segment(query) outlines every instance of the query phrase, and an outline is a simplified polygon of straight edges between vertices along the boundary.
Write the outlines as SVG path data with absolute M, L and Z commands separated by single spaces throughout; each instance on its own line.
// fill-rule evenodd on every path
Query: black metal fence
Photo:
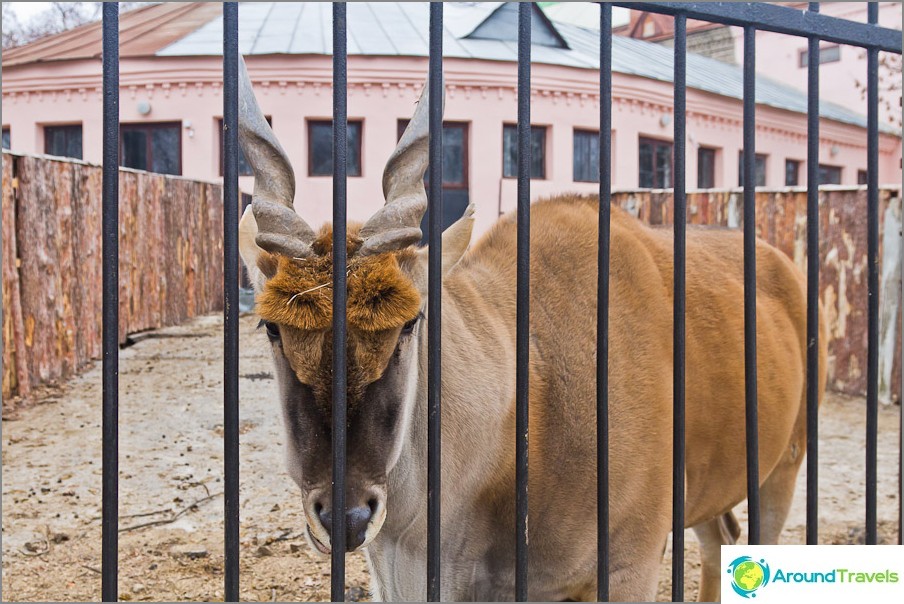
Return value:
M 611 198 L 611 52 L 612 4 L 674 16 L 674 426 L 672 600 L 684 600 L 686 23 L 688 18 L 744 27 L 744 335 L 745 335 L 747 482 L 750 544 L 759 542 L 759 481 L 757 443 L 756 341 L 755 334 L 755 35 L 758 29 L 808 38 L 807 544 L 817 544 L 818 126 L 819 41 L 823 40 L 866 48 L 868 126 L 868 392 L 866 409 L 866 544 L 877 543 L 876 491 L 878 392 L 878 51 L 902 54 L 901 32 L 878 27 L 878 3 L 869 3 L 868 25 L 819 15 L 817 2 L 806 11 L 759 3 L 600 3 L 600 212 L 597 334 L 598 600 L 607 601 L 609 597 L 609 431 L 608 431 L 609 219 Z M 105 3 L 103 8 L 103 601 L 116 601 L 118 548 L 118 216 L 119 57 L 118 51 L 118 3 Z M 238 3 L 224 3 L 225 338 L 224 345 L 225 601 L 239 601 L 238 278 Z M 426 561 L 428 600 L 439 601 L 441 571 L 440 501 L 441 342 L 442 3 L 430 3 L 429 86 L 429 161 L 428 551 Z M 527 502 L 528 450 L 531 3 L 520 3 L 518 20 L 517 322 L 516 323 L 516 599 L 527 600 L 528 544 Z M 344 246 L 336 246 L 333 260 L 333 486 L 331 539 L 332 544 L 332 601 L 344 600 L 345 550 L 345 470 L 346 470 L 346 255 Z M 335 239 L 344 240 L 346 232 L 346 10 L 343 3 L 333 3 L 333 229 Z

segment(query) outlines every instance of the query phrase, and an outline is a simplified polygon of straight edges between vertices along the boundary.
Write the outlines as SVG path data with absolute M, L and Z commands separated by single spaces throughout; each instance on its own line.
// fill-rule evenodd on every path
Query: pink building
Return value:
M 820 95 L 857 113 L 865 113 L 866 51 L 860 48 L 824 42 L 820 46 Z M 803 38 L 783 35 L 765 31 L 756 31 L 757 70 L 768 77 L 803 91 L 807 90 L 807 63 L 808 41 Z M 690 20 L 688 24 L 688 50 L 730 63 L 739 64 L 743 57 L 743 28 Z M 672 17 L 643 11 L 625 10 L 614 30 L 616 34 L 651 42 L 670 44 L 674 34 Z M 880 52 L 880 120 L 901 129 L 901 90 L 902 79 L 900 58 Z M 867 22 L 868 3 L 863 2 L 824 2 L 820 4 L 820 14 L 862 23 Z M 902 2 L 878 2 L 879 26 L 900 29 L 902 21 Z M 557 7 L 549 9 L 552 14 L 567 10 L 571 15 L 579 7 L 590 3 L 557 3 Z M 807 2 L 780 3 L 799 10 L 808 10 Z
M 222 113 L 221 5 L 214 3 L 155 4 L 121 15 L 121 158 L 125 165 L 208 180 L 220 179 L 220 120 Z M 445 15 L 446 138 L 445 195 L 449 221 L 472 199 L 476 202 L 479 231 L 515 205 L 513 126 L 516 120 L 515 4 L 497 3 L 446 4 Z M 297 182 L 296 205 L 313 224 L 329 220 L 331 204 L 329 120 L 332 114 L 330 4 L 310 3 L 242 3 L 240 10 L 240 50 L 245 56 L 261 105 L 294 165 Z M 405 119 L 409 118 L 427 70 L 427 3 L 360 3 L 349 3 L 349 216 L 361 220 L 382 204 L 380 177 Z M 74 155 L 95 163 L 101 160 L 101 46 L 99 25 L 93 24 L 3 53 L 3 136 L 16 151 Z M 598 32 L 571 24 L 551 22 L 537 7 L 533 24 L 532 121 L 534 128 L 533 196 L 568 190 L 597 191 L 595 171 L 599 115 Z M 669 187 L 672 181 L 672 53 L 666 46 L 617 36 L 613 40 L 613 187 Z M 738 185 L 741 152 L 742 78 L 740 67 L 697 55 L 688 56 L 688 187 L 734 187 Z M 761 76 L 757 84 L 757 128 L 758 184 L 773 187 L 806 183 L 806 94 Z M 826 181 L 855 184 L 866 165 L 865 116 L 825 100 L 821 106 L 820 151 Z M 880 181 L 900 183 L 901 131 L 884 127 L 880 143 Z M 251 177 L 242 177 L 242 190 L 251 191 Z

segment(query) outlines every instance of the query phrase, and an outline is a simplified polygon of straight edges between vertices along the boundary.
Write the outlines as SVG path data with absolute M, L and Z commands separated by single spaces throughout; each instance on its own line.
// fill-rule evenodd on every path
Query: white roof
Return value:
M 288 54 L 332 54 L 332 4 L 324 2 L 242 2 L 240 7 L 239 50 L 243 55 Z M 429 7 L 427 2 L 347 2 L 348 55 L 401 56 L 428 56 Z M 512 39 L 475 39 L 467 37 L 480 26 L 497 17 L 500 21 L 493 29 L 499 31 L 504 13 L 512 9 L 504 2 L 444 3 L 443 56 L 500 61 L 517 61 L 517 43 Z M 567 48 L 535 44 L 532 48 L 532 62 L 599 70 L 599 42 L 598 19 L 583 26 L 551 21 L 536 9 L 540 18 L 533 18 L 533 27 L 563 40 Z M 613 35 L 612 69 L 616 72 L 671 82 L 673 75 L 673 52 L 670 47 Z M 738 66 L 690 53 L 687 59 L 687 87 L 738 99 L 743 99 L 742 69 Z M 221 15 L 160 51 L 157 56 L 180 56 L 221 55 L 223 23 Z M 756 92 L 757 103 L 806 114 L 806 94 L 794 88 L 757 75 Z M 866 127 L 866 117 L 833 103 L 822 101 L 819 108 L 822 117 Z M 586 7 L 570 9 L 569 17 L 590 16 Z M 545 9 L 554 12 L 566 10 L 551 5 Z

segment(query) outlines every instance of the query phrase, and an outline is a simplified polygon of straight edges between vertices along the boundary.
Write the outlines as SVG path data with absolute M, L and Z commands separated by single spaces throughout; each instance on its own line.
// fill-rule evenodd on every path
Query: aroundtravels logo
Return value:
M 904 600 L 904 545 L 722 545 L 721 550 L 721 594 L 724 602 L 776 604 L 799 604 L 803 602 L 832 602 L 837 601 L 868 602 L 872 604 L 901 604 Z
M 737 594 L 745 598 L 756 598 L 756 591 L 767 585 L 770 579 L 770 568 L 764 559 L 757 561 L 749 556 L 739 556 L 729 564 L 727 572 L 731 577 L 731 585 Z

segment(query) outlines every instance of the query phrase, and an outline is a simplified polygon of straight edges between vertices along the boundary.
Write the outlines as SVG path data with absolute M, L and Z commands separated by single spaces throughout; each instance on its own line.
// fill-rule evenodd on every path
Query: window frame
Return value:
M 638 188 L 649 189 L 668 189 L 674 187 L 674 141 L 667 139 L 641 135 L 638 136 L 638 173 Z M 669 181 L 665 186 L 659 187 L 655 186 L 655 156 L 656 148 L 665 146 L 669 148 L 670 167 L 669 172 Z M 640 181 L 640 173 L 641 169 L 640 162 L 640 157 L 641 147 L 646 143 L 653 146 L 653 156 L 654 160 L 653 171 L 654 185 L 650 187 L 644 187 Z
M 82 160 L 84 156 L 84 131 L 82 121 L 77 123 L 55 124 L 50 124 L 42 125 L 42 130 L 44 138 L 44 154 L 59 157 L 66 157 L 68 158 Z M 65 133 L 66 147 L 68 147 L 70 133 L 78 131 L 81 138 L 81 143 L 78 157 L 69 155 L 62 155 L 51 152 L 49 148 L 52 137 L 48 135 L 54 131 L 61 131 Z
M 313 174 L 313 145 L 312 128 L 316 125 L 328 124 L 332 131 L 333 118 L 310 118 L 306 120 L 306 131 L 307 139 L 306 143 L 307 161 L 307 176 L 310 178 L 333 178 L 335 171 L 334 166 L 331 174 Z M 348 178 L 358 178 L 363 177 L 364 171 L 363 140 L 364 135 L 363 118 L 355 118 L 353 119 L 347 119 L 347 128 L 355 125 L 359 128 L 359 132 L 357 148 L 359 162 L 359 173 L 352 173 L 349 169 L 346 170 Z
M 594 130 L 590 128 L 573 127 L 573 142 L 572 149 L 573 153 L 572 160 L 572 182 L 593 183 L 599 183 L 600 181 L 599 166 L 597 165 L 595 174 L 593 178 L 589 180 L 585 179 L 578 179 L 575 174 L 577 163 L 576 164 L 575 144 L 578 139 L 578 135 L 588 135 L 597 141 L 597 145 L 599 145 L 599 138 L 600 134 L 599 130 Z M 599 156 L 600 150 L 598 147 L 597 153 Z
M 219 135 L 219 157 L 218 161 L 219 165 L 219 176 L 224 178 L 224 163 L 223 159 L 224 153 L 224 130 L 223 126 L 224 122 L 224 117 L 216 117 L 216 125 Z M 242 172 L 241 167 L 241 160 L 243 156 L 243 151 L 240 144 L 239 146 L 239 176 L 254 176 L 253 170 L 250 165 L 248 165 L 250 172 L 246 173 Z M 272 115 L 267 115 L 265 117 L 272 130 Z
M 120 124 L 119 159 L 119 166 L 124 167 L 122 163 L 123 159 L 123 146 L 124 142 L 123 132 L 129 130 L 145 130 L 149 133 L 154 130 L 170 128 L 175 128 L 178 134 L 178 141 L 177 145 L 178 153 L 178 172 L 175 174 L 169 174 L 179 176 L 183 175 L 182 130 L 182 121 L 162 121 L 160 122 L 126 122 Z M 153 167 L 153 141 L 151 136 L 147 136 L 147 165 Z M 158 172 L 145 168 L 144 171 L 157 174 L 168 174 Z
M 865 169 L 857 169 L 857 184 L 862 186 L 868 184 L 868 171 Z
M 718 158 L 718 155 L 721 149 L 716 147 L 712 147 L 704 145 L 700 145 L 698 148 L 697 157 L 697 189 L 711 189 L 716 188 L 716 178 L 717 170 L 716 166 Z M 701 186 L 701 154 L 704 152 L 712 154 L 712 161 L 711 165 L 712 169 L 711 174 L 711 180 L 712 184 L 709 186 Z
M 535 129 L 543 132 L 543 142 L 542 147 L 543 153 L 542 164 L 542 175 L 538 176 L 530 175 L 530 180 L 548 180 L 548 155 L 547 150 L 549 127 L 547 124 L 530 124 L 531 138 Z M 517 179 L 517 169 L 515 174 L 510 176 L 506 176 L 505 171 L 505 157 L 506 153 L 505 134 L 507 128 L 513 128 L 517 130 L 517 123 L 504 122 L 502 134 L 502 177 L 505 179 Z

